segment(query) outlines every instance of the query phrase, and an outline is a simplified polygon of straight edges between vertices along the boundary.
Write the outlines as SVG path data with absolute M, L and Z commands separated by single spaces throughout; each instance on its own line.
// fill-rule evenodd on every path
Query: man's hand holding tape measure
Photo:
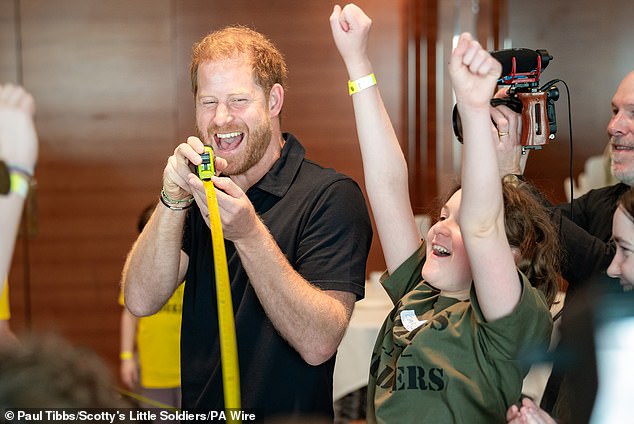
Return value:
M 201 156 L 204 152 L 204 145 L 198 137 L 190 136 L 186 142 L 179 145 L 169 159 L 164 171 L 163 186 L 166 196 L 173 200 L 184 201 L 193 199 L 198 206 L 205 221 L 209 227 L 209 214 L 204 184 L 199 177 L 192 169 L 191 165 L 198 166 L 202 161 Z M 218 176 L 227 166 L 227 161 L 215 155 L 214 160 L 214 167 L 218 172 L 212 178 L 212 182 L 217 189 L 216 194 L 222 222 L 224 237 L 229 240 L 236 241 L 243 237 L 248 237 L 250 232 L 259 221 L 251 203 L 241 188 L 229 177 Z

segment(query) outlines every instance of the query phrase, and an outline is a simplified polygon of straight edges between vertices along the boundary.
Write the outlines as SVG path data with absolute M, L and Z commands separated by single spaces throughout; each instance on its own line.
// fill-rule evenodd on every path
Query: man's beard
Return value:
M 622 183 L 632 187 L 633 185 L 634 187 L 634 172 L 633 170 L 629 170 L 615 171 L 615 168 L 613 164 L 611 170 L 611 171 L 614 177 Z
M 221 174 L 229 176 L 243 174 L 256 165 L 261 160 L 269 146 L 271 141 L 272 129 L 270 121 L 264 120 L 261 124 L 248 133 L 248 138 L 245 151 L 238 155 L 227 160 L 228 164 L 226 169 Z M 214 134 L 219 132 L 242 131 L 239 129 L 232 129 L 228 131 L 214 128 L 204 133 L 198 127 L 197 129 L 199 136 L 206 144 L 210 144 Z M 218 156 L 222 157 L 221 151 Z
M 624 184 L 630 186 L 634 186 L 634 162 L 627 163 L 617 156 L 617 161 L 615 164 L 615 155 L 613 151 L 611 151 L 610 164 L 610 170 L 613 176 L 618 180 Z M 612 138 L 611 139 L 611 144 L 610 149 L 614 149 L 614 144 L 619 142 Z M 625 164 L 629 165 L 626 167 L 622 166 Z

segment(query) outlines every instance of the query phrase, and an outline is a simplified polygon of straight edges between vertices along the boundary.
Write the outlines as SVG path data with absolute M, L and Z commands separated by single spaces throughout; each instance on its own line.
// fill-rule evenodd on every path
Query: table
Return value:
M 333 394 L 333 400 L 337 400 L 346 395 L 367 385 L 371 357 L 376 338 L 385 318 L 393 307 L 391 300 L 378 281 L 379 273 L 372 273 L 370 278 L 366 283 L 366 295 L 364 299 L 356 303 L 348 328 L 338 349 L 334 371 Z

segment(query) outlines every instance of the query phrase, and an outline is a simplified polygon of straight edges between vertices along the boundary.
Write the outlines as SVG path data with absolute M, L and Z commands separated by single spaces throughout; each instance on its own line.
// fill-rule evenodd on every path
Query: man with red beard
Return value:
M 263 35 L 244 27 L 228 27 L 210 34 L 194 45 L 191 71 L 198 135 L 177 146 L 164 171 L 161 201 L 128 257 L 123 274 L 126 305 L 134 315 L 149 315 L 158 310 L 182 281 L 186 279 L 181 334 L 181 372 L 184 409 L 224 410 L 218 334 L 214 271 L 207 204 L 203 184 L 189 167 L 200 164 L 204 145 L 211 145 L 216 155 L 216 167 L 223 175 L 214 177 L 226 247 L 237 334 L 242 407 L 254 411 L 257 417 L 323 417 L 332 422 L 332 384 L 335 353 L 346 329 L 355 301 L 364 295 L 365 267 L 372 235 L 371 224 L 362 193 L 355 181 L 330 169 L 323 168 L 305 158 L 305 150 L 293 135 L 281 131 L 280 118 L 284 97 L 286 66 L 280 52 Z

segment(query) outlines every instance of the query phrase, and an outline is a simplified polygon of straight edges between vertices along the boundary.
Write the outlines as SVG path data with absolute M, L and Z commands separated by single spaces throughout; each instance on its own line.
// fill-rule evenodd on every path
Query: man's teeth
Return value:
M 218 133 L 217 136 L 218 138 L 223 139 L 236 137 L 240 135 L 242 133 L 240 132 L 232 132 L 230 133 L 223 133 L 225 134 Z
M 433 251 L 440 254 L 447 255 L 450 253 L 447 249 L 441 246 L 435 245 L 431 247 Z

